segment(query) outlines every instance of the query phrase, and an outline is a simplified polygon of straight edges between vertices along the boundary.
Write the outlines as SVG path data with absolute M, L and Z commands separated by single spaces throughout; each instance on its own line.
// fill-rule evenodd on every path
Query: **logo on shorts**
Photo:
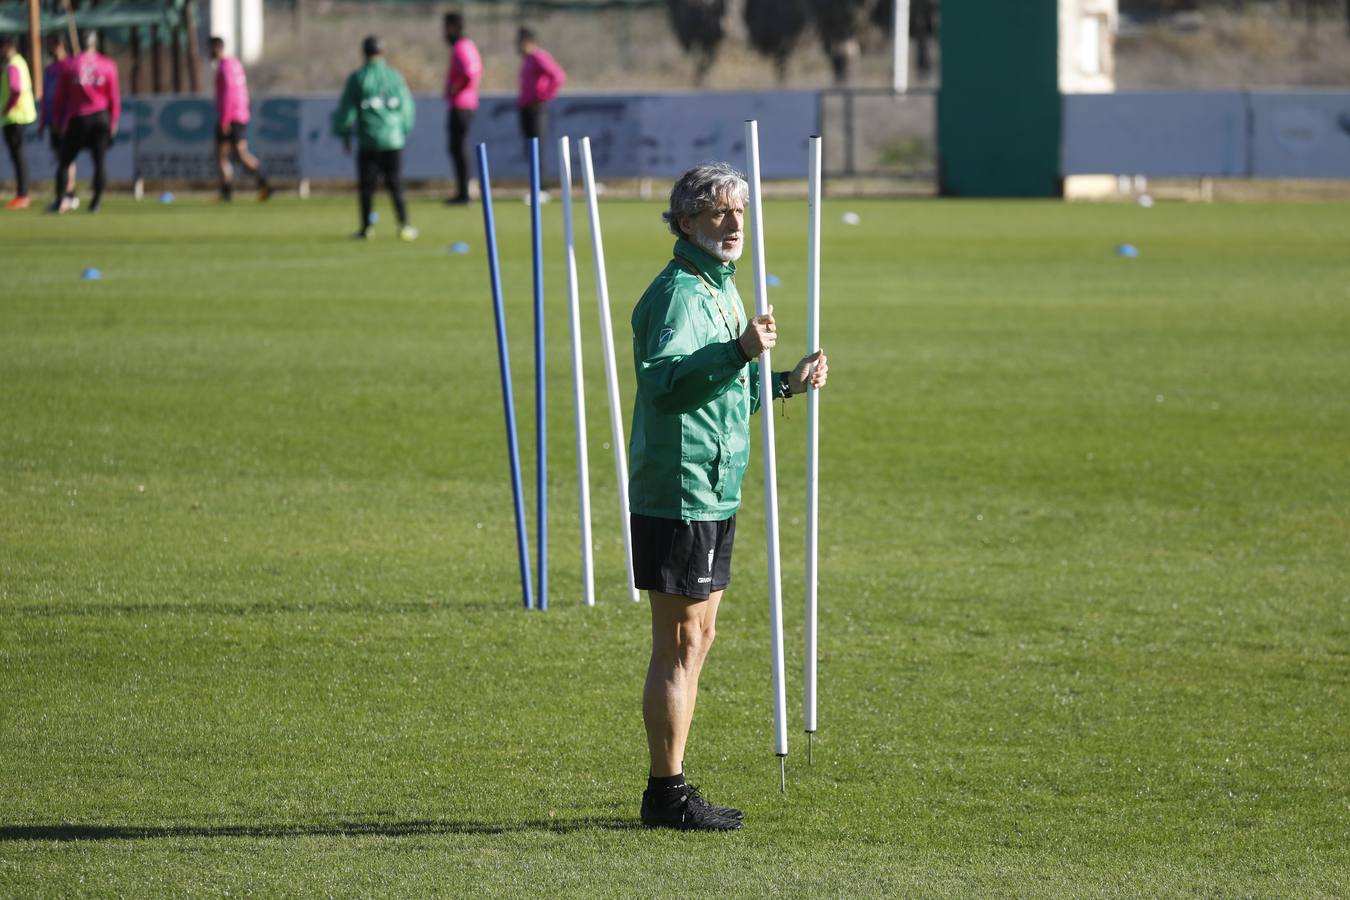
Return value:
M 707 567 L 709 572 L 711 572 L 713 568 L 714 556 L 715 551 L 711 548 L 708 552 L 708 563 Z

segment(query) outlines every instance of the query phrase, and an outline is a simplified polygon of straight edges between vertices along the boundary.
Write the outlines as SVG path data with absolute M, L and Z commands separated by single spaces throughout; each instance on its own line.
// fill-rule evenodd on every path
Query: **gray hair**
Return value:
M 748 201 L 748 185 L 742 173 L 726 162 L 714 162 L 699 165 L 685 172 L 674 185 L 670 196 L 669 209 L 661 214 L 673 235 L 686 237 L 678 225 L 679 218 L 695 216 L 714 206 L 725 197 L 736 196 L 744 203 Z

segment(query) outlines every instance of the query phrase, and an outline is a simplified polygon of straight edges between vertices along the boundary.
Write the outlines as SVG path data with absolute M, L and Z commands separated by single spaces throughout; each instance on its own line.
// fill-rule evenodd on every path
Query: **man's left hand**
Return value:
M 828 362 L 827 357 L 823 349 L 818 349 L 816 352 L 802 358 L 789 374 L 789 384 L 793 394 L 802 393 L 809 388 L 821 389 L 826 383 L 828 374 Z

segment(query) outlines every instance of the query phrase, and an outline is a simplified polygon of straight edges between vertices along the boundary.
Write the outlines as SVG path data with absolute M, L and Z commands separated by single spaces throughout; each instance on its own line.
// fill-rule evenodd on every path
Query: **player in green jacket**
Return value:
M 415 240 L 419 233 L 409 223 L 401 183 L 401 152 L 414 125 L 415 108 L 412 96 L 402 75 L 384 61 L 382 41 L 372 34 L 363 40 L 362 48 L 365 64 L 349 76 L 333 118 L 333 130 L 343 140 L 345 149 L 350 153 L 353 130 L 357 137 L 357 161 L 360 204 L 360 227 L 354 238 L 368 239 L 372 222 L 372 201 L 378 178 L 382 175 L 395 207 L 402 240 Z
M 749 458 L 749 418 L 761 406 L 758 357 L 777 343 L 776 325 L 772 313 L 747 320 L 734 278 L 742 246 L 747 185 L 740 173 L 723 163 L 701 165 L 685 173 L 674 186 L 665 220 L 677 238 L 672 259 L 639 300 L 632 317 L 637 390 L 630 448 L 630 499 L 636 586 L 649 592 L 652 620 L 652 650 L 642 702 L 652 768 L 640 810 L 643 825 L 691 830 L 731 830 L 742 826 L 743 814 L 734 808 L 712 806 L 684 779 L 683 754 L 697 695 L 699 674 L 713 639 L 718 605 L 729 580 L 740 488 Z M 788 372 L 774 373 L 774 396 L 784 398 L 825 385 L 828 369 L 825 353 L 817 349 Z

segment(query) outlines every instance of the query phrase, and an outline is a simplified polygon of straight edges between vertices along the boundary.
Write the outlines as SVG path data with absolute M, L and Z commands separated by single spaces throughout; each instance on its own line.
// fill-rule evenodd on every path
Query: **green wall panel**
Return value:
M 943 0 L 941 31 L 941 86 L 938 108 L 939 184 L 943 195 L 987 197 L 1060 197 L 1061 100 L 1058 87 L 1058 0 Z

